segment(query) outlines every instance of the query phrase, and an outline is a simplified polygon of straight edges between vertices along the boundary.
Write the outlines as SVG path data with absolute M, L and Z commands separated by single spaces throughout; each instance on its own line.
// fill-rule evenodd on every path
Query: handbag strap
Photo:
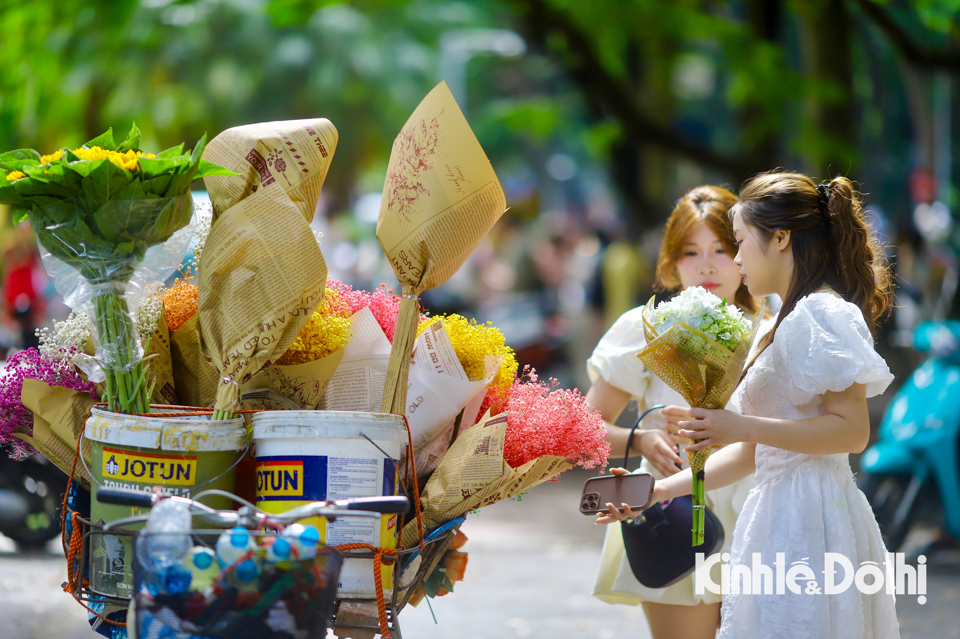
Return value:
M 622 467 L 627 468 L 629 460 L 632 443 L 633 438 L 636 430 L 640 425 L 643 419 L 652 411 L 665 408 L 665 405 L 660 405 L 649 408 L 640 415 L 631 429 L 627 441 L 626 450 Z

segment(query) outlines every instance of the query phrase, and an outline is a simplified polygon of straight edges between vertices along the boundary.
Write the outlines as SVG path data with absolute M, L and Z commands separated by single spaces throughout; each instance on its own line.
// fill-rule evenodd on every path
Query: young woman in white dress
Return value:
M 774 331 L 760 342 L 762 350 L 747 369 L 738 390 L 741 412 L 672 407 L 665 411 L 671 432 L 701 441 L 693 447 L 725 446 L 711 455 L 705 469 L 707 489 L 715 489 L 755 472 L 755 484 L 736 523 L 728 568 L 730 575 L 744 574 L 755 563 L 776 570 L 777 553 L 783 553 L 785 568 L 805 563 L 811 571 L 782 595 L 760 581 L 761 593 L 746 594 L 743 583 L 722 598 L 720 639 L 778 638 L 855 639 L 894 639 L 900 637 L 893 595 L 883 588 L 871 595 L 854 584 L 827 592 L 827 552 L 845 556 L 855 571 L 872 561 L 883 573 L 887 559 L 879 528 L 867 500 L 854 482 L 847 454 L 864 450 L 871 433 L 866 398 L 881 393 L 893 379 L 887 366 L 874 349 L 872 331 L 888 304 L 889 274 L 863 216 L 859 193 L 851 182 L 842 176 L 819 186 L 806 176 L 793 173 L 766 173 L 747 181 L 731 213 L 738 249 L 735 261 L 753 295 L 779 294 L 784 302 Z M 691 492 L 689 471 L 665 479 L 655 487 L 655 502 Z M 627 508 L 621 512 L 611 506 L 597 521 L 607 523 L 636 515 Z M 830 581 L 842 583 L 845 569 L 839 566 Z
M 750 316 L 760 305 L 748 292 L 733 261 L 735 250 L 733 232 L 727 213 L 737 199 L 730 191 L 712 186 L 701 186 L 690 191 L 679 200 L 667 223 L 657 265 L 656 278 L 659 289 L 672 292 L 700 285 L 720 297 L 733 301 Z M 635 400 L 641 412 L 652 406 L 683 404 L 683 398 L 647 369 L 636 354 L 646 345 L 641 316 L 643 306 L 623 314 L 601 339 L 587 364 L 592 385 L 586 397 L 588 403 L 600 411 L 607 426 L 612 459 L 624 454 L 628 430 L 612 425 L 631 400 Z M 695 594 L 692 575 L 667 588 L 653 589 L 641 585 L 633 575 L 625 555 L 620 527 L 612 527 L 607 532 L 593 594 L 606 602 L 631 605 L 642 604 L 654 639 L 713 639 L 719 622 L 721 596 L 712 593 Z M 689 443 L 686 438 L 672 437 L 664 430 L 666 420 L 657 410 L 648 415 L 633 438 L 632 453 L 642 455 L 640 471 L 651 473 L 659 480 L 688 468 L 687 455 L 679 451 L 677 443 Z M 748 476 L 728 486 L 707 492 L 706 501 L 725 527 L 727 540 L 723 550 L 728 551 L 735 520 L 754 481 Z

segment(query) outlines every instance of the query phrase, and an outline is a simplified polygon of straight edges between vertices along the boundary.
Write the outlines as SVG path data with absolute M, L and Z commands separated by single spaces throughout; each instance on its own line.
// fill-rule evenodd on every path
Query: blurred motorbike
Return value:
M 66 484 L 66 474 L 40 455 L 34 455 L 18 462 L 8 457 L 6 450 L 0 450 L 0 533 L 15 541 L 21 550 L 38 550 L 60 533 L 60 510 L 62 491 Z
M 874 510 L 887 550 L 897 552 L 914 523 L 943 514 L 945 530 L 956 539 L 960 539 L 960 404 L 960 321 L 923 322 L 900 343 L 911 342 L 914 349 L 928 354 L 927 358 L 911 375 L 892 399 L 879 426 L 879 440 L 865 451 L 860 460 L 858 483 Z

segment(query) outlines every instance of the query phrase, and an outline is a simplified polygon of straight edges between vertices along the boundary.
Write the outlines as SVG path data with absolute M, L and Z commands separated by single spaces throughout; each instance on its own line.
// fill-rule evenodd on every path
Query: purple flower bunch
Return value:
M 33 429 L 33 413 L 22 404 L 21 395 L 24 379 L 35 379 L 46 383 L 51 386 L 59 386 L 90 394 L 91 398 L 96 398 L 96 392 L 93 384 L 83 379 L 67 358 L 61 359 L 53 359 L 33 348 L 18 352 L 7 360 L 6 367 L 0 374 L 0 445 L 7 444 L 11 446 L 10 456 L 14 459 L 21 459 L 35 453 L 33 448 L 13 435 L 17 433 L 32 435 Z

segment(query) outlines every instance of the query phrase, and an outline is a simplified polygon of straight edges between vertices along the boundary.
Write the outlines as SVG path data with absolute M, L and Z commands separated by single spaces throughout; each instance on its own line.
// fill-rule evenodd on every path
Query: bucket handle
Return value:
M 367 435 L 360 430 L 359 434 L 382 453 L 386 459 L 393 459 L 390 455 L 372 439 Z
M 191 487 L 190 491 L 191 495 L 196 491 L 219 479 L 238 466 L 249 450 L 251 444 L 247 443 L 238 456 L 236 461 L 219 474 L 211 478 L 197 486 Z M 87 472 L 93 482 L 101 489 L 105 485 L 99 481 L 87 465 L 83 455 L 81 454 L 78 456 L 84 468 Z M 78 449 L 82 444 L 83 438 L 85 437 L 85 433 L 81 431 L 78 443 Z

